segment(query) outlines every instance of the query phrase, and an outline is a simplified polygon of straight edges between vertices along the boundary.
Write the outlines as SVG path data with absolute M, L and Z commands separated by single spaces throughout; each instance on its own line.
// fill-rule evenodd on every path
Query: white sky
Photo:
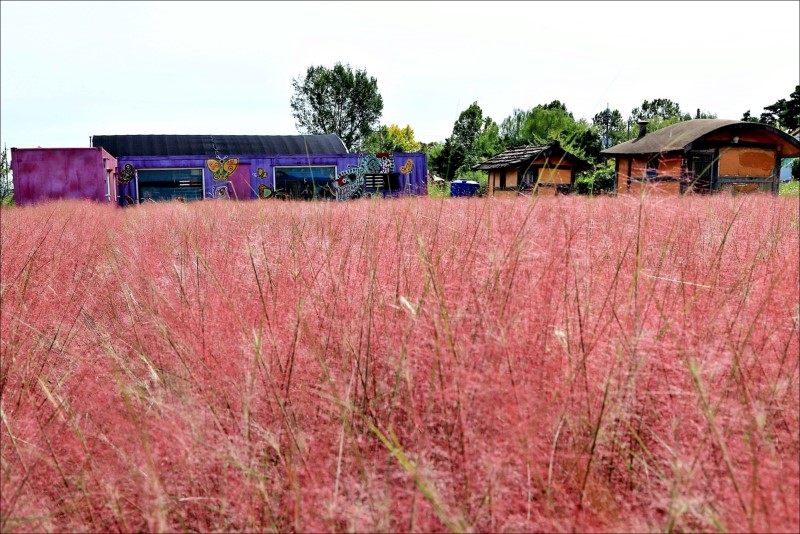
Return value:
M 302 77 L 310 65 L 332 66 L 339 60 L 376 78 L 385 103 L 381 124 L 411 125 L 419 142 L 444 141 L 460 113 L 474 101 L 499 124 L 517 108 L 526 109 L 558 99 L 576 116 L 589 119 L 608 104 L 626 116 L 645 99 L 668 98 L 693 115 L 698 107 L 722 118 L 739 119 L 748 108 L 755 117 L 768 105 L 788 96 L 800 82 L 800 1 L 673 2 L 303 2 L 4 2 L 0 2 L 0 145 L 11 147 L 88 147 L 91 134 L 297 134 L 290 106 L 292 78 Z

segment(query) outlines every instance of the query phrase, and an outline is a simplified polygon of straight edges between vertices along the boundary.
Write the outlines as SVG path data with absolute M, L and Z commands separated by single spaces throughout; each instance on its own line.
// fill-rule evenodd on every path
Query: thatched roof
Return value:
M 557 141 L 553 141 L 547 144 L 535 146 L 529 145 L 511 148 L 479 164 L 472 166 L 472 170 L 487 170 L 509 168 L 514 168 L 526 165 L 541 157 L 545 158 L 551 155 L 564 160 L 580 170 L 586 170 L 591 167 L 589 163 L 564 150 Z

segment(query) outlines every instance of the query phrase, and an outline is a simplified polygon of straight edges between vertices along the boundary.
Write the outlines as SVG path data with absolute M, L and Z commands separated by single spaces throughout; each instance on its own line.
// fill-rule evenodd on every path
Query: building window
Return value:
M 139 196 L 139 202 L 179 200 L 190 201 L 203 199 L 203 169 L 137 169 L 137 173 Z
M 502 190 L 506 188 L 506 170 L 501 170 L 500 173 L 500 184 L 499 188 Z
M 523 188 L 530 188 L 534 186 L 537 182 L 538 178 L 538 174 L 539 168 L 535 167 L 528 170 L 526 172 L 523 179 Z
M 335 198 L 328 184 L 336 178 L 336 166 L 305 166 L 303 167 L 274 167 L 275 190 L 276 196 L 288 199 L 303 199 L 308 200 L 312 199 Z
M 655 178 L 658 174 L 659 155 L 655 155 L 647 159 L 645 171 L 645 176 L 648 178 Z

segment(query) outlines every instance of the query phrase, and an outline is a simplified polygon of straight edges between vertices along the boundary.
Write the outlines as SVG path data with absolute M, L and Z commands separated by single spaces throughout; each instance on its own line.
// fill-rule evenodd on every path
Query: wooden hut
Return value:
M 479 164 L 472 166 L 473 170 L 488 170 L 488 194 L 496 196 L 513 195 L 523 191 L 529 191 L 535 194 L 554 195 L 560 193 L 566 194 L 573 191 L 577 172 L 590 169 L 589 163 L 564 150 L 556 140 L 547 144 L 538 146 L 528 145 L 509 149 Z
M 655 193 L 676 194 L 687 192 L 708 193 L 721 191 L 740 192 L 762 191 L 778 193 L 781 159 L 800 156 L 800 141 L 777 129 L 766 124 L 719 119 L 694 119 L 669 126 L 646 134 L 647 123 L 642 120 L 638 137 L 605 150 L 601 154 L 615 158 L 617 193 L 640 193 L 642 188 Z

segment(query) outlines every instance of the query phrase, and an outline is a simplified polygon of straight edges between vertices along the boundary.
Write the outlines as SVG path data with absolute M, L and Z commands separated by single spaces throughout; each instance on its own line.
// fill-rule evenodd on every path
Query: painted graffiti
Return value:
M 136 176 L 136 171 L 132 164 L 127 163 L 120 172 L 118 176 L 118 180 L 120 184 L 126 184 L 132 181 Z
M 361 162 L 361 166 L 366 170 L 366 173 L 375 174 L 388 174 L 394 170 L 394 161 L 390 153 L 377 153 L 375 154 L 367 154 Z
M 338 173 L 337 178 L 331 182 L 331 186 L 337 199 L 342 200 L 362 198 L 365 186 L 364 174 L 366 173 L 363 163 L 357 167 L 348 166 L 348 168 Z
M 331 182 L 330 186 L 338 200 L 344 200 L 361 198 L 366 196 L 371 197 L 375 195 L 366 191 L 365 174 L 389 174 L 394 170 L 395 166 L 393 157 L 388 153 L 376 153 L 374 154 L 367 154 L 360 162 L 358 166 L 349 165 L 347 169 L 339 172 L 336 178 Z M 409 160 L 406 164 L 410 172 L 411 164 Z
M 256 172 L 256 178 L 261 179 L 267 179 L 268 175 L 267 171 L 263 168 L 259 167 Z
M 258 197 L 261 199 L 267 199 L 273 197 L 274 193 L 274 189 L 268 185 L 262 184 L 258 184 Z M 263 169 L 258 169 L 261 170 Z
M 206 160 L 207 167 L 212 173 L 214 181 L 227 181 L 230 176 L 234 173 L 238 166 L 239 158 L 233 158 L 228 160 L 210 159 Z
M 214 198 L 221 199 L 230 199 L 229 191 L 227 185 L 222 184 L 214 189 Z

